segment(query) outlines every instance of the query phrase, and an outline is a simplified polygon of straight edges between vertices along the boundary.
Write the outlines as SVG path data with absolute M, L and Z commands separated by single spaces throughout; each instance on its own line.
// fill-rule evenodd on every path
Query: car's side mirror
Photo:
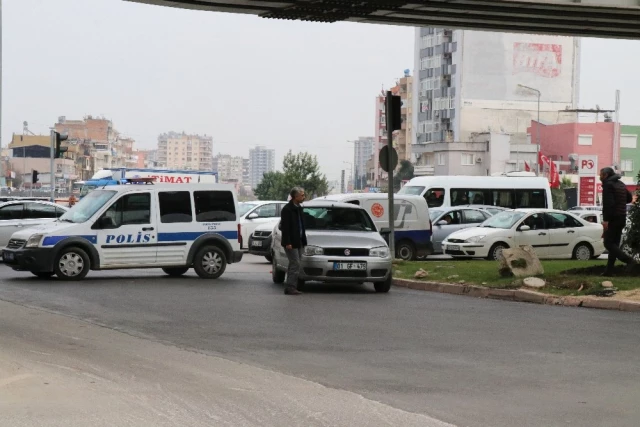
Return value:
M 256 213 L 252 213 L 246 217 L 248 218 L 246 219 L 255 219 L 259 217 L 260 216 Z
M 449 223 L 445 220 L 441 220 L 437 222 L 436 225 L 442 226 L 443 225 L 448 225 Z
M 386 228 L 381 228 L 379 232 L 380 234 L 387 243 L 388 245 L 389 241 L 389 237 L 391 233 L 391 232 L 390 228 L 388 228 L 384 227 Z
M 518 231 L 528 231 L 532 229 L 527 225 L 521 225 L 518 229 Z

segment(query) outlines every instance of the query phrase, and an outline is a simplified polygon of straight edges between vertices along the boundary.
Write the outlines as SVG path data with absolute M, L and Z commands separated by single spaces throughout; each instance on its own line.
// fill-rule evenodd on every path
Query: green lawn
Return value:
M 522 286 L 522 278 L 503 278 L 498 274 L 499 262 L 481 260 L 461 261 L 425 261 L 407 262 L 396 260 L 394 264 L 394 278 L 453 283 L 458 283 L 464 279 L 465 284 L 479 285 L 493 288 L 514 289 Z M 640 288 L 640 278 L 622 277 L 605 278 L 598 276 L 567 274 L 561 274 L 561 272 L 572 269 L 590 267 L 597 265 L 604 265 L 605 260 L 589 261 L 561 260 L 549 260 L 541 261 L 545 273 L 541 277 L 548 283 L 540 292 L 562 295 L 585 295 L 596 294 L 602 290 L 601 283 L 605 280 L 611 281 L 617 289 L 622 291 Z M 414 274 L 421 268 L 428 272 L 428 277 L 421 279 L 414 279 Z

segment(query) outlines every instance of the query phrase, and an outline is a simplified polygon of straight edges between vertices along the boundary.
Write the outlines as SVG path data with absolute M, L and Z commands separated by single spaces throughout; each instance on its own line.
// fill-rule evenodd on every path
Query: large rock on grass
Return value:
M 544 274 L 544 271 L 539 259 L 531 246 L 526 245 L 519 248 L 503 249 L 500 261 L 500 266 L 499 271 L 501 276 L 505 277 L 509 277 L 513 276 L 518 277 L 523 277 L 536 276 Z

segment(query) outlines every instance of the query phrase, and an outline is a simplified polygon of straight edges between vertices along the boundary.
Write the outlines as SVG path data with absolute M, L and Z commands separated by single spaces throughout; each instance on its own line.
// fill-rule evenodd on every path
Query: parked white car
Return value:
M 0 248 L 6 247 L 9 243 L 11 236 L 16 232 L 31 227 L 54 221 L 68 211 L 68 208 L 49 202 L 29 200 L 17 200 L 0 204 Z
M 587 260 L 600 256 L 604 250 L 602 238 L 603 228 L 601 224 L 588 222 L 565 211 L 546 209 L 519 209 L 505 211 L 490 218 L 477 227 L 469 228 L 452 233 L 443 242 L 444 253 L 456 257 L 483 257 L 496 260 L 500 258 L 503 249 L 528 245 L 533 247 L 539 258 L 571 258 L 581 260 Z
M 257 227 L 261 225 L 275 225 L 280 219 L 281 208 L 285 206 L 287 202 L 283 201 L 253 201 L 247 202 L 239 203 L 240 227 L 240 231 L 241 238 L 240 245 L 242 250 L 249 250 L 249 238 Z

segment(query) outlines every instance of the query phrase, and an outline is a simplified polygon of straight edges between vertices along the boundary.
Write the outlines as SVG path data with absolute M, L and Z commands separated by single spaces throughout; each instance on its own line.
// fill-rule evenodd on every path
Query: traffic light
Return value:
M 62 141 L 66 141 L 68 139 L 68 135 L 64 135 L 57 132 L 54 132 L 55 136 L 55 158 L 62 158 L 62 153 L 67 151 L 67 147 L 61 147 L 61 145 Z
M 402 102 L 401 97 L 393 95 L 387 101 L 387 119 L 390 123 L 392 127 L 391 131 L 400 130 L 402 122 L 401 114 Z
M 38 174 L 39 176 L 39 172 L 36 170 L 32 170 L 32 185 L 34 185 L 39 181 Z

